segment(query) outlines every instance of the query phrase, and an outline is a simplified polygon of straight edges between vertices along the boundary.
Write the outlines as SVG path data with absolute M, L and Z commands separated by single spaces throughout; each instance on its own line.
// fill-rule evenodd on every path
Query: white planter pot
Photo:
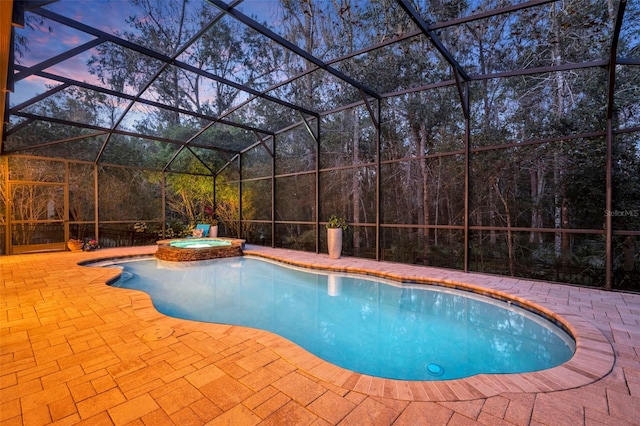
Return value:
M 342 246 L 343 232 L 342 228 L 327 228 L 328 246 L 328 251 L 330 259 L 337 259 L 341 257 Z
M 216 226 L 210 226 L 209 231 L 209 235 L 207 236 L 214 238 L 218 236 L 218 225 L 214 225 Z

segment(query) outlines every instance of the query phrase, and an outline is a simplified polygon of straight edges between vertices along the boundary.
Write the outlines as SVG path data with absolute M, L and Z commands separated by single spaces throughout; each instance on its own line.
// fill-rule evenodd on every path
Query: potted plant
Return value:
M 347 229 L 347 221 L 342 217 L 337 217 L 336 215 L 332 215 L 326 225 L 327 230 L 328 248 L 329 257 L 332 259 L 337 259 L 341 257 L 343 233 L 343 231 Z
M 97 240 L 93 239 L 90 239 L 84 243 L 82 250 L 85 251 L 91 251 L 95 250 L 99 248 Z
M 67 246 L 71 252 L 79 252 L 83 250 L 84 241 L 83 243 L 83 241 L 79 239 L 74 239 L 72 238 L 67 241 Z
M 208 236 L 214 238 L 218 236 L 218 221 L 215 217 L 215 212 L 213 208 L 207 205 L 204 210 L 205 214 L 205 219 L 210 225 Z
M 212 238 L 214 238 L 218 236 L 218 222 L 216 219 L 212 219 L 210 222 L 209 234 L 208 236 Z

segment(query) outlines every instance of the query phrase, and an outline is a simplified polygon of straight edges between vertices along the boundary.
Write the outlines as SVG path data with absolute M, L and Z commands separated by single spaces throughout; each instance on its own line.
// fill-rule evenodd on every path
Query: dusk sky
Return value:
M 126 21 L 128 17 L 139 13 L 129 0 L 62 0 L 46 5 L 46 9 L 99 29 L 110 34 L 126 31 L 134 31 Z M 18 34 L 24 35 L 28 40 L 28 50 L 23 57 L 17 57 L 21 65 L 29 67 L 95 39 L 92 36 L 46 19 L 43 25 L 35 29 L 27 26 L 23 29 L 17 29 Z M 71 77 L 94 84 L 98 84 L 97 80 L 87 72 L 87 62 L 95 51 L 93 48 L 51 67 L 46 70 L 57 74 Z M 46 85 L 57 85 L 58 83 L 34 76 L 16 82 L 14 93 L 9 94 L 11 106 L 19 104 L 46 90 Z M 277 20 L 279 0 L 246 0 L 237 8 L 247 15 L 257 15 L 258 19 L 269 21 L 278 32 Z M 194 7 L 207 4 L 206 0 L 187 0 L 187 7 Z M 624 40 L 626 32 L 633 35 L 631 22 L 625 22 L 621 36 Z M 475 7 L 469 6 L 467 13 L 476 13 Z M 631 6 L 630 15 L 637 14 L 637 10 Z M 27 12 L 27 23 L 31 16 L 33 22 L 34 15 Z M 128 94 L 137 94 L 129 87 Z M 215 6 L 209 5 L 212 10 L 217 10 Z M 151 4 L 163 4 L 157 3 L 151 0 Z
M 62 0 L 48 5 L 46 9 L 111 34 L 134 30 L 126 21 L 129 16 L 140 14 L 129 0 Z M 23 29 L 16 28 L 18 34 L 24 35 L 28 40 L 28 51 L 21 57 L 17 57 L 20 65 L 29 67 L 95 39 L 92 36 L 64 25 L 45 19 L 43 25 L 33 28 L 27 26 Z M 96 49 L 91 49 L 66 60 L 52 67 L 46 69 L 46 71 L 88 82 L 94 84 L 98 84 L 98 80 L 87 72 L 87 62 Z M 46 90 L 46 85 L 55 85 L 60 84 L 35 76 L 31 76 L 16 83 L 14 92 L 10 96 L 11 106 L 19 104 Z M 244 13 L 265 16 L 270 14 L 269 10 L 273 7 L 273 0 L 245 0 L 241 9 Z M 207 2 L 199 0 L 189 0 L 186 5 L 198 6 Z M 27 13 L 27 20 L 35 15 Z M 214 5 L 209 5 L 213 10 L 217 10 Z

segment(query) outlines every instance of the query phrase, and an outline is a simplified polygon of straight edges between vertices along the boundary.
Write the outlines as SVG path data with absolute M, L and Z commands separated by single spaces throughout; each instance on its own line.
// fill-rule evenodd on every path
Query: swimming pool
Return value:
M 193 320 L 240 325 L 268 330 L 289 339 L 319 357 L 344 368 L 373 376 L 406 380 L 439 380 L 460 378 L 482 373 L 510 373 L 536 371 L 559 365 L 571 358 L 576 348 L 572 338 L 549 322 L 534 314 L 514 306 L 467 292 L 422 285 L 408 285 L 360 276 L 318 272 L 287 267 L 272 262 L 244 257 L 184 264 L 179 270 L 163 269 L 162 261 L 150 260 L 121 263 L 124 273 L 114 286 L 138 289 L 149 293 L 156 308 L 166 315 Z

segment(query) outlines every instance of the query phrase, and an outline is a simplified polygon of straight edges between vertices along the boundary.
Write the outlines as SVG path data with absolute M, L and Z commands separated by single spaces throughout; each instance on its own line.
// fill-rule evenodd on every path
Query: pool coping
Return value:
M 400 400 L 441 402 L 448 401 L 461 401 L 492 397 L 504 393 L 524 393 L 550 392 L 578 388 L 597 381 L 611 372 L 615 361 L 615 354 L 611 345 L 602 332 L 589 322 L 575 314 L 555 312 L 541 300 L 535 301 L 494 288 L 471 283 L 474 274 L 469 274 L 469 280 L 446 278 L 452 271 L 443 270 L 436 274 L 425 276 L 420 273 L 433 272 L 435 268 L 417 267 L 413 265 L 405 265 L 418 271 L 418 274 L 399 274 L 385 270 L 388 263 L 364 259 L 344 258 L 331 261 L 325 256 L 308 253 L 309 260 L 293 260 L 287 256 L 287 250 L 282 250 L 281 254 L 266 253 L 255 247 L 245 247 L 245 255 L 268 259 L 299 267 L 335 272 L 361 274 L 414 284 L 437 285 L 470 291 L 496 298 L 516 301 L 521 307 L 540 312 L 549 319 L 563 326 L 575 338 L 576 348 L 574 356 L 568 361 L 556 367 L 535 372 L 507 374 L 482 374 L 465 378 L 436 381 L 414 381 L 380 378 L 351 371 L 325 361 L 285 338 L 270 332 L 247 327 L 195 322 L 168 317 L 156 311 L 149 296 L 132 298 L 133 308 L 142 319 L 163 318 L 168 326 L 245 337 L 249 335 L 256 341 L 268 347 L 288 362 L 320 380 L 338 387 L 370 396 L 389 397 Z M 524 282 L 510 277 L 495 277 L 496 281 L 504 284 L 510 281 Z M 133 257 L 153 256 L 151 254 L 130 256 Z M 124 291 L 138 292 L 134 290 L 118 289 Z

